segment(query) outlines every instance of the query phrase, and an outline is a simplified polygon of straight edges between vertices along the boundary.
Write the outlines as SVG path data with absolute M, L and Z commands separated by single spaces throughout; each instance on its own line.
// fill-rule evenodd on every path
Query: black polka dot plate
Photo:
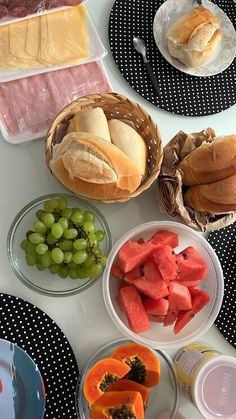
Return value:
M 63 333 L 51 318 L 45 313 L 33 305 L 17 297 L 0 293 L 0 338 L 4 339 L 16 344 L 28 354 L 36 364 L 41 372 L 45 387 L 46 399 L 46 408 L 44 416 L 45 419 L 77 419 L 75 404 L 75 400 L 76 384 L 79 378 L 79 373 L 77 363 L 71 347 Z M 10 419 L 7 417 L 0 415 L 1 419 Z M 36 415 L 30 419 L 37 419 Z
M 110 48 L 116 64 L 122 75 L 133 89 L 143 97 L 157 107 L 176 114 L 188 116 L 203 116 L 216 114 L 229 108 L 236 103 L 236 60 L 224 71 L 212 76 L 197 77 L 183 72 L 177 69 L 167 61 L 158 49 L 156 45 L 153 33 L 153 26 L 154 18 L 160 6 L 164 5 L 164 0 L 116 0 L 113 5 L 110 16 L 109 31 Z M 161 96 L 158 97 L 148 76 L 145 65 L 141 56 L 133 47 L 133 39 L 136 35 L 143 38 L 147 46 L 147 53 L 153 72 L 161 89 Z M 217 5 L 228 18 L 235 27 L 236 24 L 236 7 L 233 0 L 212 0 L 212 4 Z M 177 4 L 184 0 L 175 0 Z M 193 5 L 195 0 L 189 0 Z
M 229 343 L 236 348 L 236 223 L 232 224 L 232 225 L 210 233 L 208 237 L 209 242 L 217 254 L 222 266 L 225 284 L 224 295 L 222 306 L 218 316 L 215 322 L 216 326 Z

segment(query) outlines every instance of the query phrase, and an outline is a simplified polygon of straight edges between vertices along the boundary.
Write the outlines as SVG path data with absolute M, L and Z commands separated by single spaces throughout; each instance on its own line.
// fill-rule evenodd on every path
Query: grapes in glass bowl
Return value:
M 72 195 L 62 194 L 54 194 L 42 197 L 32 202 L 22 209 L 13 222 L 8 233 L 7 248 L 8 256 L 12 267 L 19 279 L 35 290 L 45 294 L 56 295 L 69 295 L 79 292 L 94 283 L 95 279 L 100 277 L 106 264 L 106 258 L 111 248 L 111 237 L 109 228 L 105 219 L 95 206 L 88 202 Z

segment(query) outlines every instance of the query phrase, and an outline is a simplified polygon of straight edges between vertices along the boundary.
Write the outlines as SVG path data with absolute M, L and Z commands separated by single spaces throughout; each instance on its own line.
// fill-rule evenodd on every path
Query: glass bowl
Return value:
M 27 231 L 31 230 L 32 224 L 36 217 L 35 212 L 43 208 L 43 204 L 51 198 L 64 197 L 67 199 L 69 208 L 77 207 L 84 211 L 92 211 L 95 215 L 95 220 L 96 228 L 105 231 L 105 239 L 101 242 L 100 247 L 104 255 L 107 256 L 111 250 L 112 242 L 110 230 L 107 222 L 104 217 L 96 207 L 85 200 L 69 194 L 50 194 L 38 198 L 28 204 L 17 214 L 10 227 L 7 239 L 7 254 L 12 268 L 18 278 L 28 287 L 33 290 L 46 295 L 55 296 L 69 296 L 81 292 L 91 286 L 99 278 L 72 279 L 68 277 L 64 279 L 52 273 L 47 269 L 39 271 L 33 266 L 29 266 L 26 264 L 24 251 L 20 248 L 20 243 L 25 239 L 25 235 Z
M 162 221 L 155 221 L 140 225 L 129 231 L 116 243 L 111 251 L 107 261 L 107 265 L 103 274 L 103 295 L 106 307 L 110 316 L 116 325 L 124 335 L 139 343 L 155 349 L 173 349 L 177 347 L 183 346 L 191 342 L 209 329 L 218 315 L 222 303 L 224 288 L 224 283 L 222 269 L 219 261 L 214 251 L 208 242 L 200 233 L 196 232 L 189 227 L 176 222 Z M 183 328 L 181 332 L 175 335 L 173 330 L 173 326 L 165 327 L 159 323 L 150 322 L 151 326 L 149 330 L 139 334 L 135 333 L 130 329 L 125 313 L 121 310 L 116 297 L 120 281 L 114 278 L 111 274 L 111 268 L 120 249 L 127 240 L 136 240 L 142 237 L 146 240 L 153 235 L 158 229 L 162 230 L 165 229 L 177 233 L 179 238 L 179 245 L 176 250 L 178 252 L 189 246 L 194 246 L 201 256 L 208 264 L 207 276 L 205 280 L 200 281 L 200 288 L 208 293 L 211 298 L 210 302 Z
M 179 391 L 175 369 L 172 361 L 169 355 L 164 351 L 156 350 L 158 351 L 153 351 L 158 358 L 160 363 L 160 383 L 156 386 L 150 389 L 148 405 L 145 411 L 145 419 L 157 419 L 162 412 L 167 410 L 170 411 L 169 419 L 174 418 L 179 406 Z M 90 412 L 89 405 L 83 394 L 83 386 L 86 375 L 92 366 L 99 360 L 110 356 L 116 347 L 132 342 L 131 340 L 124 338 L 120 338 L 108 343 L 97 351 L 86 363 L 82 371 L 80 380 L 78 382 L 76 392 L 76 404 L 77 414 L 80 419 L 90 419 Z

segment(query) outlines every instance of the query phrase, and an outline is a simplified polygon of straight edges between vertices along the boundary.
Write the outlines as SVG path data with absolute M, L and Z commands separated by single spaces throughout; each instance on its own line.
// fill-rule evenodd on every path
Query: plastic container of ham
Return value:
M 102 62 L 93 62 L 90 63 L 48 73 L 0 84 L 0 128 L 3 138 L 8 142 L 14 144 L 19 144 L 28 142 L 46 135 L 47 130 L 55 116 L 64 106 L 80 97 L 95 93 L 110 93 L 112 89 Z
M 105 48 L 89 14 L 87 12 L 87 23 L 88 45 L 88 55 L 85 59 L 78 57 L 78 60 L 72 62 L 70 61 L 64 64 L 57 65 L 43 65 L 39 67 L 20 68 L 14 69 L 14 67 L 10 65 L 11 68 L 3 69 L 3 64 L 2 64 L 4 59 L 3 55 L 0 50 L 1 59 L 0 68 L 2 68 L 0 71 L 0 83 L 15 80 L 49 72 L 69 67 L 71 67 L 92 62 L 95 61 L 100 60 L 107 54 L 107 50 Z M 52 44 L 48 44 L 44 50 L 47 54 L 54 50 L 53 49 L 55 44 L 53 39 L 51 43 Z M 69 14 L 71 9 L 77 9 L 72 7 L 64 11 L 65 20 L 69 21 L 70 16 Z M 3 27 L 0 27 L 0 39 L 1 37 L 1 31 Z M 61 40 L 68 38 L 61 36 Z M 67 46 L 66 44 L 64 50 L 68 50 Z M 17 44 L 16 49 L 20 48 Z M 70 49 L 73 50 L 73 44 Z M 78 8 L 83 7 L 83 4 Z M 13 64 L 14 66 L 14 57 L 13 59 Z M 76 39 L 78 34 L 76 34 Z
M 73 6 L 77 6 L 81 4 L 85 4 L 88 0 L 57 0 L 51 1 L 51 4 L 54 3 L 55 7 L 49 6 L 50 2 L 46 0 L 2 0 L 0 3 L 0 26 L 6 25 L 45 14 L 53 13 L 57 11 L 64 10 Z

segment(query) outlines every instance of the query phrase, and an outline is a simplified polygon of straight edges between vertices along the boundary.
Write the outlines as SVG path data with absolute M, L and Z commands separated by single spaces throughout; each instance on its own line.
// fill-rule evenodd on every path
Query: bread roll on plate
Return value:
M 109 129 L 112 143 L 118 147 L 121 150 L 133 161 L 142 177 L 145 177 L 147 174 L 147 147 L 144 139 L 140 136 L 136 130 L 126 123 L 116 119 L 112 119 L 108 121 Z
M 214 141 L 210 143 L 203 142 L 201 146 L 192 151 L 187 157 L 182 160 L 178 167 L 183 171 L 183 185 L 192 185 L 210 183 L 227 177 L 236 174 L 236 135 L 230 135 L 228 136 L 216 137 Z
M 193 9 L 173 23 L 168 30 L 166 35 L 168 48 L 170 55 L 178 60 L 187 66 L 195 68 L 200 66 L 208 61 L 215 51 L 222 37 L 222 33 L 219 27 L 219 22 L 217 17 L 212 15 L 211 11 L 201 6 Z
M 236 211 L 236 175 L 233 175 L 221 180 L 209 184 L 201 185 L 197 185 L 189 187 L 187 191 L 184 195 L 185 204 L 194 209 L 198 211 L 201 211 L 213 213 L 229 212 Z
M 137 189 L 141 182 L 141 176 L 133 162 L 118 148 L 114 145 L 99 137 L 86 133 L 70 133 L 65 136 L 63 140 L 57 147 L 50 164 L 50 168 L 52 172 L 65 187 L 78 195 L 93 199 L 104 200 L 111 200 L 126 197 Z
M 75 132 L 84 132 L 92 134 L 102 138 L 110 142 L 111 142 L 107 119 L 104 112 L 102 108 L 98 107 L 91 109 L 87 109 L 81 110 L 75 114 L 73 118 L 70 122 L 66 133 Z

